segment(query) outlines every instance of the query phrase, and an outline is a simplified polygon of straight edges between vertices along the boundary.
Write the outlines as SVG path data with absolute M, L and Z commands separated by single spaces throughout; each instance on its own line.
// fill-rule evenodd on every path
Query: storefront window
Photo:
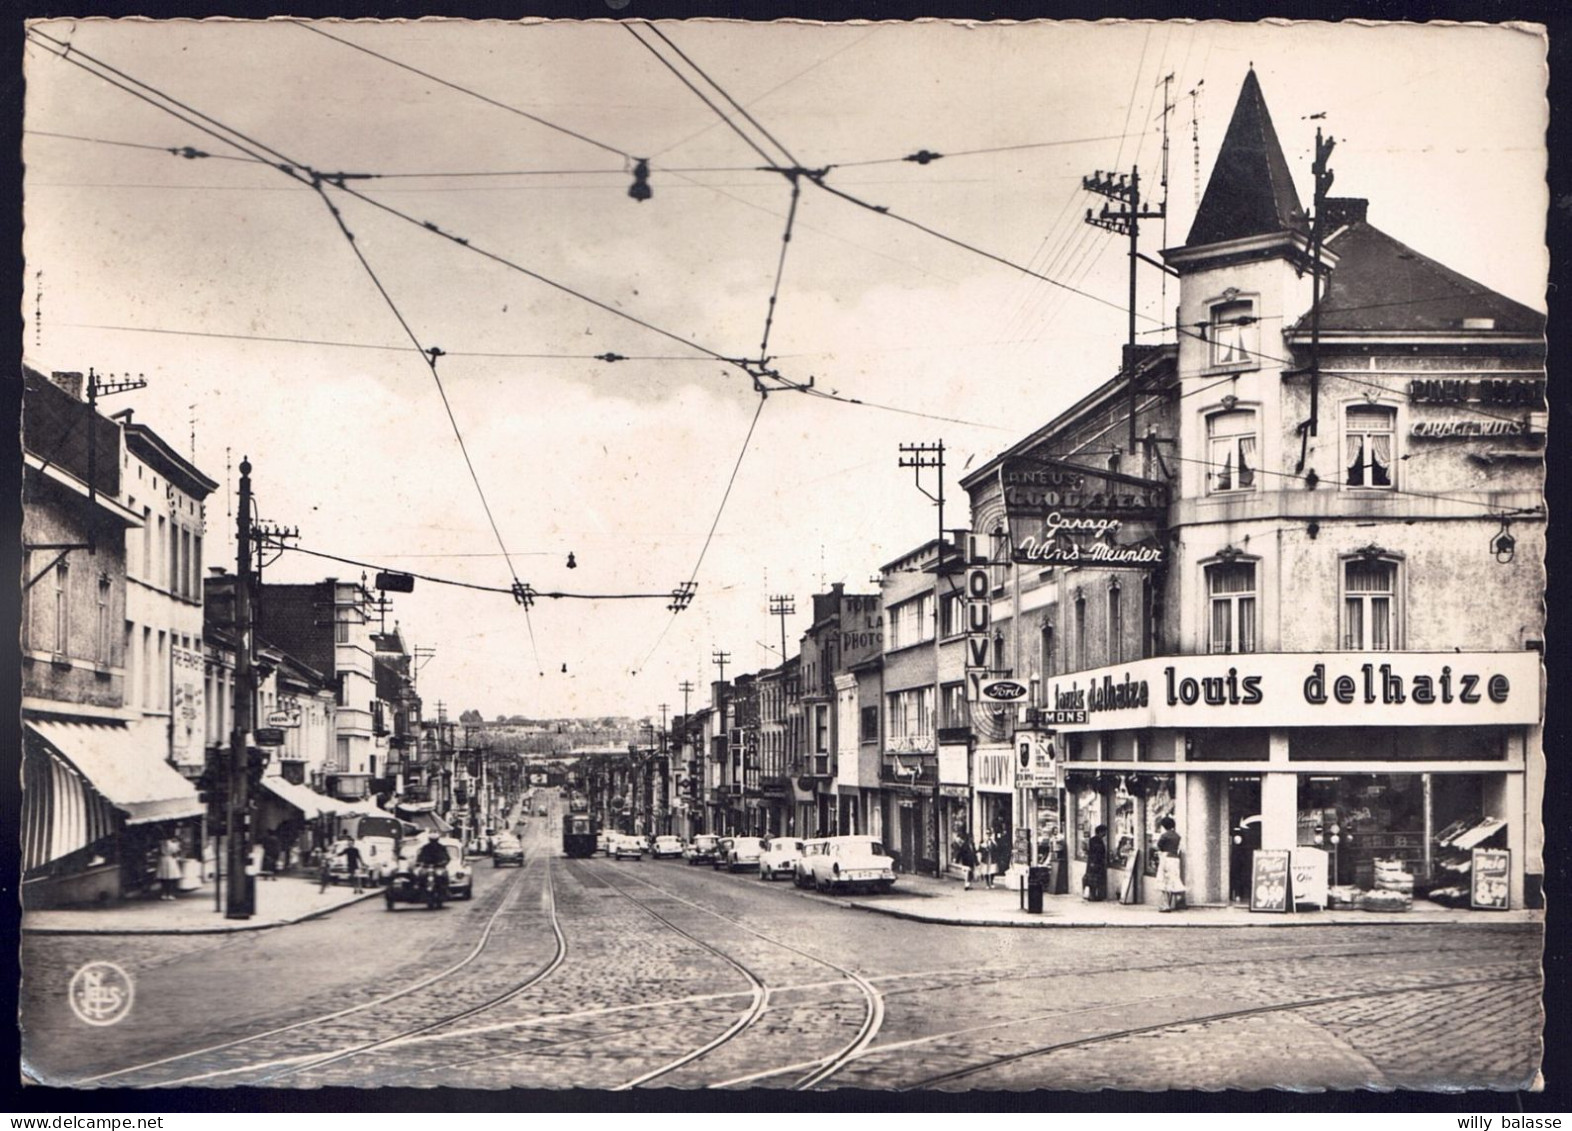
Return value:
M 1174 778 L 1166 776 L 1148 778 L 1146 810 L 1145 854 L 1143 858 L 1143 871 L 1147 877 L 1156 877 L 1158 870 L 1158 854 L 1156 846 L 1161 830 L 1158 825 L 1164 818 L 1173 816 L 1175 808 L 1174 793 Z
M 1103 823 L 1102 812 L 1102 799 L 1100 793 L 1089 785 L 1084 785 L 1076 794 L 1076 824 L 1074 842 L 1074 859 L 1085 860 L 1088 842 L 1097 825 Z
M 1113 798 L 1112 815 L 1108 862 L 1111 869 L 1122 869 L 1130 866 L 1138 845 L 1135 806 L 1135 799 L 1122 784 L 1115 792 Z

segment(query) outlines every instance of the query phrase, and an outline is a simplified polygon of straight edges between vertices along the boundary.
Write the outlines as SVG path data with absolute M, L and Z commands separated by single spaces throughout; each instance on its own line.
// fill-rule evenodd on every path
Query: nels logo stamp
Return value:
M 124 1019 L 131 1009 L 134 996 L 133 984 L 129 975 L 115 964 L 104 961 L 94 961 L 80 968 L 72 978 L 68 992 L 69 1004 L 78 1018 L 88 1024 L 98 1026 L 112 1025 Z

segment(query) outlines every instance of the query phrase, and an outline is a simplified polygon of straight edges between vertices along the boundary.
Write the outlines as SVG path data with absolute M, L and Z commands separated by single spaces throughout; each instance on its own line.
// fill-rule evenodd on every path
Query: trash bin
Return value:
M 1041 914 L 1043 910 L 1043 899 L 1045 890 L 1051 881 L 1051 868 L 1044 866 L 1033 866 L 1028 869 L 1026 892 L 1026 909 L 1028 913 Z

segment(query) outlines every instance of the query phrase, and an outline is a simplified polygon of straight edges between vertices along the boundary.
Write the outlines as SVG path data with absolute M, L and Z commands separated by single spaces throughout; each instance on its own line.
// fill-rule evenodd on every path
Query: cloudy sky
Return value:
M 934 535 L 935 509 L 898 465 L 900 443 L 946 444 L 946 526 L 965 525 L 958 478 L 1114 374 L 1125 333 L 1123 241 L 1084 224 L 1083 174 L 1138 166 L 1149 194 L 1161 196 L 1164 91 L 1168 101 L 1168 224 L 1148 223 L 1143 251 L 1181 244 L 1246 72 L 1254 66 L 1304 201 L 1316 125 L 1337 137 L 1335 194 L 1369 197 L 1372 224 L 1484 284 L 1544 310 L 1545 45 L 1530 29 L 1198 23 L 869 24 L 611 23 L 221 23 L 38 21 L 25 56 L 25 353 L 37 367 L 145 375 L 149 387 L 104 403 L 151 425 L 223 485 L 208 504 L 208 564 L 232 563 L 234 465 L 250 457 L 262 520 L 299 529 L 301 548 L 484 586 L 593 594 L 665 593 L 696 576 L 694 603 L 675 617 L 660 600 L 541 599 L 527 614 L 507 595 L 420 582 L 393 609 L 410 642 L 437 650 L 419 676 L 427 706 L 543 716 L 681 711 L 680 680 L 708 684 L 713 650 L 730 652 L 729 675 L 779 662 L 770 595 L 794 595 L 789 640 L 808 626 L 811 594 L 837 582 L 867 592 L 880 566 Z M 759 359 L 772 292 L 778 292 L 766 353 L 780 377 L 832 397 L 774 388 L 763 401 L 736 359 Z M 1177 292 L 1143 267 L 1139 330 L 1159 342 Z M 269 581 L 359 575 L 359 568 L 288 552 L 267 568 Z M 278 165 L 368 175 L 314 189 Z M 649 160 L 650 200 L 627 195 L 638 158 Z M 783 175 L 764 166 L 824 169 L 825 187 Z M 442 392 L 419 350 L 437 347 Z

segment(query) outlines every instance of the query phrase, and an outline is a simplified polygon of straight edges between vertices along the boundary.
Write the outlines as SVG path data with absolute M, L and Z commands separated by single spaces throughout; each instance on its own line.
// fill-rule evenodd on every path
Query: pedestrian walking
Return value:
M 355 893 L 360 894 L 363 890 L 363 859 L 354 838 L 349 837 L 341 854 Z
M 1001 826 L 995 829 L 994 842 L 992 855 L 995 876 L 1002 877 L 1006 874 L 1011 864 L 1012 854 L 1011 838 L 1007 828 Z
M 959 835 L 953 854 L 954 860 L 965 868 L 965 877 L 964 890 L 971 890 L 977 861 L 977 851 L 972 839 L 968 833 L 963 832 Z
M 275 880 L 279 866 L 280 844 L 277 830 L 270 830 L 264 835 L 261 847 L 262 851 L 260 872 L 262 879 L 270 881 Z
M 1087 845 L 1087 861 L 1083 881 L 1083 899 L 1095 902 L 1107 900 L 1107 843 L 1106 838 L 1108 830 L 1106 825 L 1097 825 Z
M 992 832 L 985 832 L 979 846 L 978 855 L 978 864 L 986 888 L 992 889 L 994 878 L 994 855 L 997 845 L 996 838 Z
M 157 877 L 160 883 L 161 891 L 159 897 L 161 901 L 173 901 L 177 899 L 178 883 L 182 874 L 180 841 L 173 835 L 162 841 L 157 866 Z
M 1162 900 L 1160 911 L 1165 912 L 1184 909 L 1186 905 L 1186 894 L 1183 880 L 1180 853 L 1181 838 L 1176 830 L 1176 823 L 1172 817 L 1165 817 L 1158 823 L 1161 830 L 1157 843 L 1159 857 L 1158 884 Z

